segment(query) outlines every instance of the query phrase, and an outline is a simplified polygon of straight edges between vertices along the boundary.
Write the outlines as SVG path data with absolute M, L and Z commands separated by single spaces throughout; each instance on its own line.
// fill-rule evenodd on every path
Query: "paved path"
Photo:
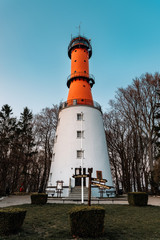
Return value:
M 0 198 L 0 207 L 4 207 L 18 205 L 27 204 L 31 203 L 30 197 L 29 195 L 21 196 L 11 195 L 9 196 Z
M 0 198 L 0 207 L 5 207 L 17 205 L 30 204 L 31 202 L 30 197 L 29 195 L 23 196 L 18 196 L 12 195 L 8 197 L 4 197 Z M 101 200 L 100 199 L 99 204 L 128 204 L 127 199 L 121 199 L 115 198 L 114 200 L 110 199 L 104 200 L 106 201 Z M 149 196 L 149 199 L 148 204 L 151 205 L 156 206 L 160 206 L 160 197 L 153 197 Z M 48 203 L 69 203 L 76 204 L 81 202 L 77 201 L 79 202 L 76 201 L 72 202 L 74 201 L 61 200 L 57 199 L 53 198 L 55 199 L 48 199 Z M 92 204 L 96 204 L 99 202 L 97 201 L 92 201 Z M 85 202 L 86 204 L 88 203 L 86 202 Z

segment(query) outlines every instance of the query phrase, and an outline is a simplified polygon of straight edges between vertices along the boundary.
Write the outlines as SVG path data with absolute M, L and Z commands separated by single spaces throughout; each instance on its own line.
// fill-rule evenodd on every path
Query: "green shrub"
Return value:
M 31 195 L 31 203 L 34 204 L 39 204 L 37 205 L 42 204 L 46 204 L 47 202 L 48 194 L 44 193 L 35 193 Z
M 14 232 L 16 232 L 22 225 L 25 218 L 26 212 L 27 211 L 19 208 L 3 208 L 1 209 L 0 210 L 0 234 L 8 234 Z
M 91 206 L 79 206 L 71 209 L 70 214 L 70 223 L 72 236 L 73 235 L 77 237 L 95 237 L 102 236 L 104 231 L 104 225 L 105 209 L 101 207 Z
M 144 192 L 131 192 L 129 193 L 128 194 L 128 201 L 129 205 L 136 206 L 146 206 L 148 202 L 148 194 Z

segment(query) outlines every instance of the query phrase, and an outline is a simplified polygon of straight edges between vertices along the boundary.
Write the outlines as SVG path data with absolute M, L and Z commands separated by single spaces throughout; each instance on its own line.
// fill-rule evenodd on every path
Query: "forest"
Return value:
M 147 73 L 139 78 L 135 78 L 127 88 L 119 88 L 115 94 L 115 98 L 108 103 L 110 107 L 108 111 L 103 113 L 104 126 L 105 130 L 111 169 L 114 184 L 117 194 L 121 188 L 125 193 L 132 191 L 144 191 L 156 194 L 160 194 L 160 139 L 160 125 L 159 121 L 160 117 L 160 100 L 159 102 L 160 90 L 159 86 L 160 80 L 160 73 L 151 74 Z M 0 195 L 3 195 L 8 188 L 11 193 L 20 191 L 29 192 L 34 192 L 40 189 L 43 193 L 47 185 L 52 156 L 52 151 L 54 142 L 54 138 L 58 119 L 59 105 L 55 105 L 51 108 L 45 108 L 38 114 L 33 114 L 29 108 L 25 107 L 20 115 L 19 119 L 13 116 L 12 107 L 5 103 L 0 110 Z

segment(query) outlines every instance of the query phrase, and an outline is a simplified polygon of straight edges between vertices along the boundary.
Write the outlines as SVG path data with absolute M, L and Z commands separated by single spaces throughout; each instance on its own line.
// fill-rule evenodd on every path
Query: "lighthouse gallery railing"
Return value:
M 101 108 L 100 104 L 95 101 L 90 100 L 86 99 L 72 99 L 61 103 L 59 107 L 59 110 L 61 110 L 65 108 L 77 105 L 82 105 L 86 106 L 85 105 L 93 107 L 97 109 L 101 112 L 102 112 L 102 108 Z

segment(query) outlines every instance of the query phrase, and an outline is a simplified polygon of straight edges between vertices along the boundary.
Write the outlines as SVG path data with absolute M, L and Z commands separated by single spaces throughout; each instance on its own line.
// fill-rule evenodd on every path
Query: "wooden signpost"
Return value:
M 84 178 L 89 177 L 89 174 L 85 174 L 83 175 L 74 175 L 71 177 L 76 178 Z
M 74 178 L 84 178 L 89 177 L 88 193 L 88 206 L 91 206 L 91 185 L 97 186 L 98 187 L 102 189 L 102 188 L 106 189 L 110 189 L 113 187 L 109 186 L 108 186 L 104 184 L 108 181 L 106 179 L 92 178 L 92 175 L 91 177 L 93 170 L 93 168 L 88 168 L 88 173 L 90 174 L 76 175 L 71 176 Z
M 89 181 L 88 194 L 88 206 L 91 206 L 91 182 L 92 184 L 91 180 L 92 178 L 91 177 L 93 170 L 93 168 L 88 168 L 89 176 Z
M 93 178 L 90 179 L 93 181 L 105 183 L 108 181 L 105 179 Z
M 100 187 L 100 188 L 111 189 L 111 187 L 109 186 L 98 183 L 92 182 L 92 185 Z

